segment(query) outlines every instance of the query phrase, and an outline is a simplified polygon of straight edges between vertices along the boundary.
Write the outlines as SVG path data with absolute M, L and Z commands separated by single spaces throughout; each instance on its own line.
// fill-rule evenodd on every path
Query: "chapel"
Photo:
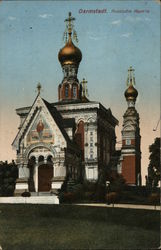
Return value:
M 32 194 L 37 194 L 39 195 L 56 193 L 56 191 L 60 190 L 64 182 L 72 181 L 76 183 L 82 182 L 85 180 L 96 182 L 104 169 L 117 172 L 124 176 L 128 184 L 133 185 L 138 185 L 138 180 L 141 171 L 140 162 L 141 157 L 140 148 L 140 139 L 139 116 L 135 108 L 135 103 L 138 93 L 134 86 L 133 68 L 129 68 L 128 83 L 128 87 L 125 92 L 125 96 L 128 103 L 128 108 L 124 115 L 124 120 L 122 132 L 122 148 L 118 153 L 116 150 L 116 140 L 115 127 L 119 124 L 117 120 L 110 109 L 105 107 L 100 102 L 88 100 L 87 82 L 84 78 L 81 82 L 77 77 L 78 69 L 82 59 L 82 52 L 73 42 L 77 39 L 77 35 L 74 29 L 74 19 L 70 12 L 68 18 L 64 20 L 66 24 L 65 39 L 66 37 L 65 46 L 58 52 L 58 59 L 62 68 L 63 78 L 58 87 L 58 98 L 57 102 L 50 103 L 41 97 L 41 84 L 37 84 L 38 93 L 35 100 L 31 106 L 16 109 L 16 113 L 20 118 L 19 130 L 15 139 L 12 144 L 17 153 L 17 162 L 19 174 L 16 184 L 15 195 L 21 195 L 24 191 L 28 191 Z

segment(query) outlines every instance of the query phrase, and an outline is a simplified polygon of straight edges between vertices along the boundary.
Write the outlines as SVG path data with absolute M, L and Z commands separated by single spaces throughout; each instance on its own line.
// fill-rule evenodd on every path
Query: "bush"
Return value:
M 159 205 L 160 201 L 160 195 L 157 193 L 151 193 L 151 195 L 149 197 L 149 201 L 153 206 L 154 204 L 154 206 L 156 210 L 156 205 Z
M 97 184 L 97 188 L 95 194 L 94 198 L 95 196 L 94 200 L 100 202 L 104 202 L 106 191 L 106 186 L 102 184 L 101 186 L 101 184 Z
M 26 191 L 22 193 L 21 196 L 24 197 L 30 197 L 31 196 L 30 192 Z
M 0 162 L 0 196 L 13 196 L 15 187 L 16 180 L 18 176 L 18 171 L 17 167 L 14 162 L 13 160 L 12 163 L 8 164 L 7 162 Z
M 63 202 L 68 203 L 72 203 L 75 199 L 76 198 L 74 193 L 70 192 L 66 192 L 68 193 L 64 193 L 62 196 L 62 198 Z
M 94 182 L 85 181 L 83 184 L 83 188 L 85 192 L 95 192 L 96 190 L 96 183 Z
M 114 204 L 118 202 L 119 201 L 119 197 L 118 193 L 114 192 L 110 192 L 112 193 L 107 193 L 105 197 L 105 199 L 107 203 L 107 204 L 111 204 L 112 203 L 114 207 Z
M 94 198 L 94 193 L 92 192 L 86 191 L 88 192 L 84 192 L 84 196 L 83 197 L 85 201 L 92 201 Z
M 112 175 L 112 179 L 111 177 L 109 188 L 110 192 L 113 192 L 120 193 L 125 189 L 126 185 L 125 180 L 122 175 L 121 175 L 117 173 L 113 176 Z

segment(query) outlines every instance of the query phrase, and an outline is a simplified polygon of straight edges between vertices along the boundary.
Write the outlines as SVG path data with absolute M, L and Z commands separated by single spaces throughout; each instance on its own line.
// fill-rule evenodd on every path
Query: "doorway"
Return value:
M 53 166 L 50 164 L 43 164 L 38 167 L 38 192 L 49 192 L 51 189 L 51 180 L 53 176 Z

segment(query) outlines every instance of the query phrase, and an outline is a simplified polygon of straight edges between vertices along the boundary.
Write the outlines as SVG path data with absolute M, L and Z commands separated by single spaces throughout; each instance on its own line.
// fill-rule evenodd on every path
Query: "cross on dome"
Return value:
M 131 101 L 132 100 L 135 104 L 136 99 L 138 95 L 138 91 L 134 88 L 135 83 L 134 70 L 131 65 L 130 68 L 128 70 L 127 84 L 128 88 L 126 90 L 124 94 L 127 101 Z
M 134 71 L 135 71 L 132 67 L 131 65 L 130 68 L 128 70 L 127 85 L 127 86 L 134 85 L 135 85 L 135 80 Z
M 69 12 L 68 16 L 69 17 L 65 19 L 64 22 L 66 22 L 66 29 L 64 33 L 63 39 L 63 41 L 65 37 L 65 42 L 67 42 L 68 38 L 71 39 L 72 31 L 73 33 L 73 38 L 77 43 L 78 41 L 77 34 L 75 30 L 74 29 L 74 21 L 77 20 L 73 17 L 72 16 L 71 12 Z

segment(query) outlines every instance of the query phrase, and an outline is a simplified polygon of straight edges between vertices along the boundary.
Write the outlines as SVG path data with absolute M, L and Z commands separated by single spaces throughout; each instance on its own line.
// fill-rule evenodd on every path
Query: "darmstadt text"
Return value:
M 106 14 L 107 13 L 107 9 L 105 8 L 103 9 L 79 9 L 79 13 L 82 14 Z

